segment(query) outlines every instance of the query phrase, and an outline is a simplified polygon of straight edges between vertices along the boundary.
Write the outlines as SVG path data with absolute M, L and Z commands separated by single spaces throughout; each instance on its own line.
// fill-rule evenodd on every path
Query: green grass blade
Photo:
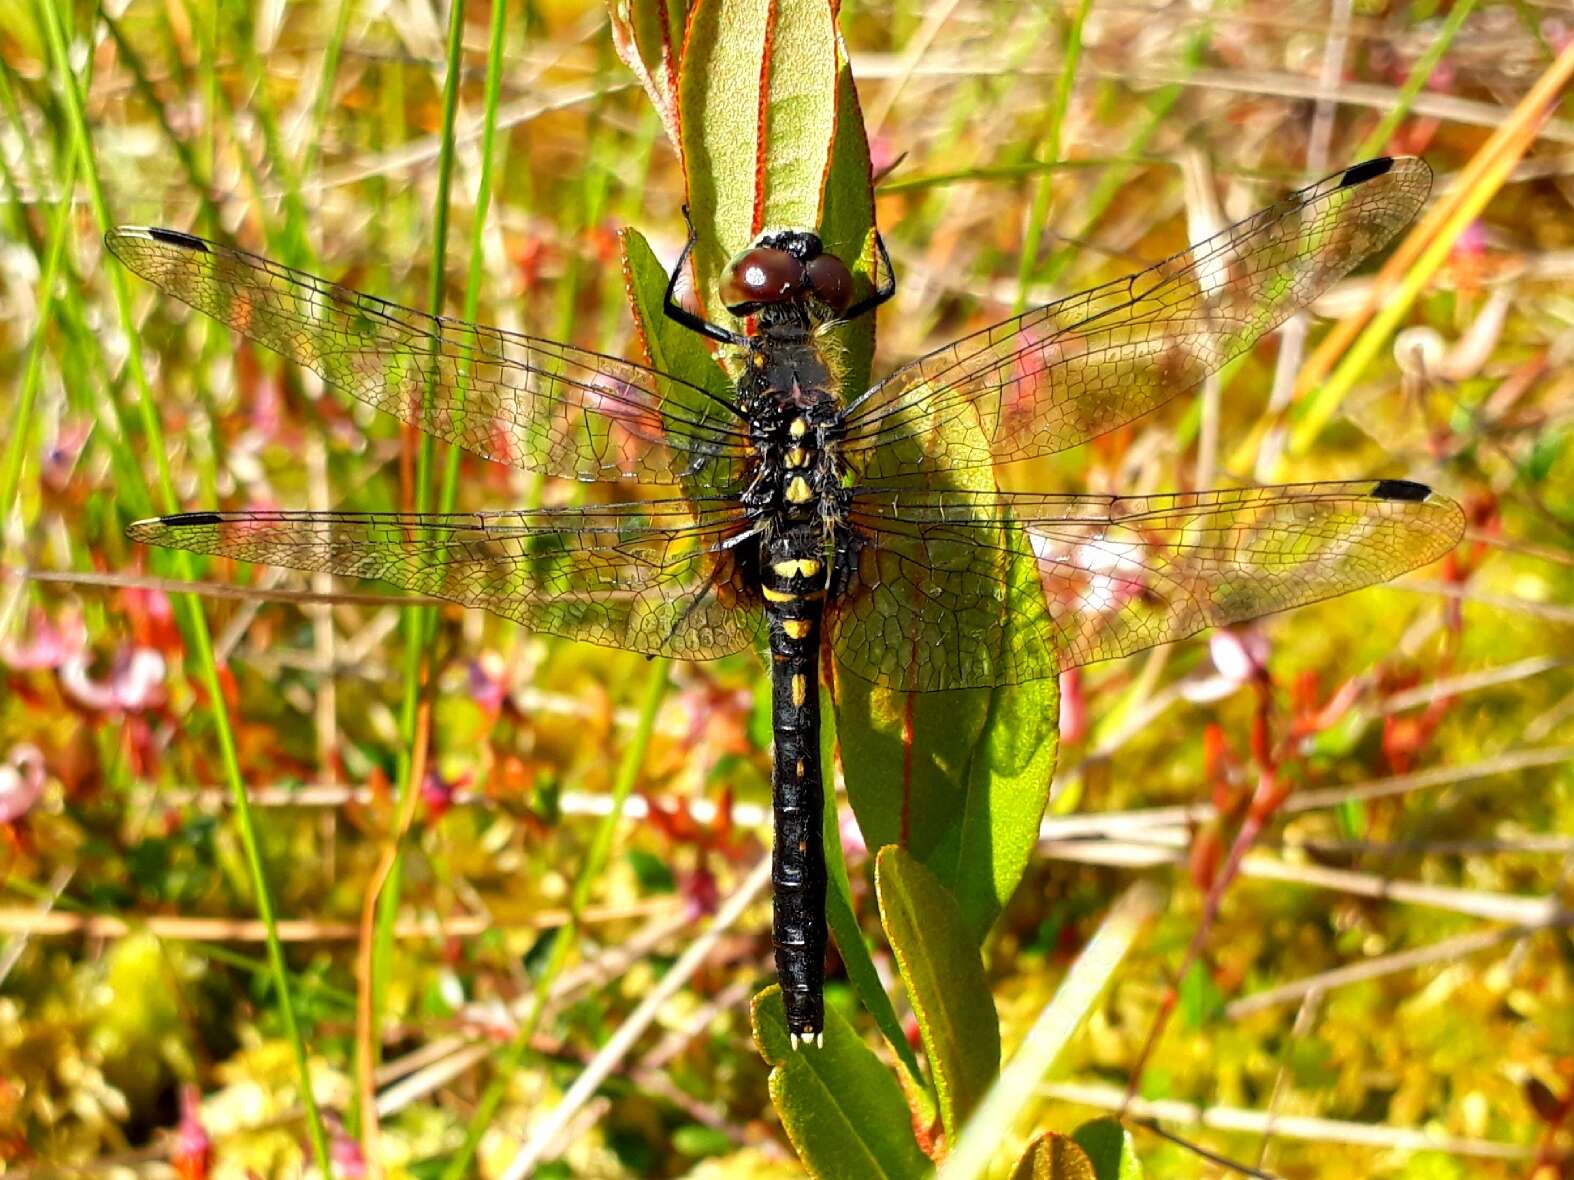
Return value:
M 465 319 L 473 321 L 477 318 L 483 273 L 485 233 L 492 195 L 497 115 L 500 99 L 507 17 L 506 0 L 493 0 L 480 151 L 480 171 L 472 220 L 468 271 L 463 314 Z M 458 481 L 462 449 L 449 446 L 439 502 L 439 511 L 452 512 L 457 504 Z
M 38 320 L 30 347 L 19 400 L 11 426 L 13 432 L 0 475 L 0 521 L 9 518 L 18 492 L 22 467 L 32 435 L 32 419 L 42 378 L 44 356 L 54 301 L 54 293 L 62 271 L 66 244 L 72 236 L 74 207 L 68 196 L 75 188 L 77 160 L 75 154 L 67 154 L 61 179 L 62 198 L 57 206 L 50 232 L 46 259 L 39 287 Z
M 1356 150 L 1352 158 L 1357 161 L 1383 154 L 1391 136 L 1409 112 L 1415 100 L 1443 56 L 1452 45 L 1464 23 L 1475 9 L 1477 0 L 1460 0 L 1449 11 L 1436 37 L 1416 62 L 1399 93 L 1398 100 Z
M 1050 124 L 1045 137 L 1043 155 L 1050 162 L 1060 159 L 1062 147 L 1062 133 L 1082 47 L 1082 34 L 1086 18 L 1091 7 L 1091 0 L 1080 0 L 1067 33 L 1062 65 L 1050 114 Z M 1040 240 L 1048 216 L 1051 192 L 1051 173 L 1037 178 L 1018 263 L 1017 290 L 1012 314 L 1020 314 L 1027 306 L 1032 274 Z
M 219 211 L 212 197 L 208 178 L 199 166 L 189 142 L 177 133 L 169 122 L 166 109 L 151 81 L 145 64 L 116 21 L 105 12 L 102 18 L 121 58 L 130 70 L 136 91 L 153 115 L 160 130 L 179 160 L 185 173 L 188 187 L 198 195 L 206 225 L 216 227 L 220 224 Z
M 306 152 L 300 171 L 302 176 L 310 176 L 317 163 L 334 94 L 334 84 L 353 6 L 352 0 L 340 0 L 334 24 L 325 47 L 312 118 L 311 132 L 307 139 Z
M 446 255 L 459 88 L 462 82 L 463 4 L 455 4 L 450 7 L 443 99 L 443 110 L 428 289 L 428 311 L 434 316 L 443 315 Z M 436 633 L 436 610 L 432 606 L 406 611 L 403 617 L 404 659 L 400 725 L 403 747 L 399 758 L 397 800 L 419 787 L 412 780 L 417 770 L 415 752 L 420 701 L 429 662 L 428 642 Z M 381 1026 L 385 994 L 384 983 L 390 958 L 401 890 L 403 850 L 399 850 L 379 902 L 373 964 L 372 1017 L 374 1026 Z M 436 442 L 432 436 L 422 431 L 417 448 L 412 499 L 415 512 L 422 513 L 431 510 L 431 478 Z M 423 390 L 423 401 L 429 401 L 432 389 Z

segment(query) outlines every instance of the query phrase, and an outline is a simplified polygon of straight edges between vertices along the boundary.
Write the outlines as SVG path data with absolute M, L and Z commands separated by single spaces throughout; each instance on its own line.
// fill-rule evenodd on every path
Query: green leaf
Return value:
M 619 233 L 625 285 L 638 339 L 653 369 L 682 379 L 681 383 L 657 379 L 664 409 L 669 405 L 688 422 L 708 423 L 731 430 L 736 424 L 727 406 L 734 395 L 731 382 L 696 333 L 668 318 L 662 310 L 669 276 L 639 231 L 627 227 Z M 713 487 L 709 473 L 703 465 L 684 481 L 690 495 L 704 495 Z
M 876 885 L 884 927 L 918 1022 L 939 1103 L 941 1118 L 948 1139 L 952 1139 L 996 1076 L 1001 1058 L 998 1021 L 976 942 L 970 937 L 954 899 L 931 872 L 900 847 L 882 847 L 876 858 Z
M 691 15 L 679 76 L 680 129 L 691 217 L 700 236 L 695 250 L 696 286 L 705 306 L 715 308 L 714 286 L 725 262 L 767 225 L 816 226 L 836 122 L 836 62 L 834 15 L 826 0 L 700 0 Z
M 897 844 L 914 854 L 956 898 L 969 939 L 979 946 L 1024 872 L 1033 850 L 1052 779 L 1058 747 L 1058 683 L 1054 678 L 998 689 L 902 694 L 842 673 L 837 679 L 840 737 L 849 798 L 869 847 Z
M 1122 1124 L 1114 1118 L 1105 1117 L 1092 1120 L 1078 1127 L 1071 1136 L 1084 1151 L 1090 1161 L 1097 1180 L 1143 1180 L 1143 1172 L 1132 1137 Z
M 732 1151 L 735 1146 L 731 1138 L 723 1131 L 698 1124 L 690 1123 L 676 1128 L 672 1134 L 672 1146 L 681 1153 L 693 1157 L 722 1156 Z
M 854 300 L 862 298 L 875 287 L 875 214 L 869 146 L 858 97 L 844 47 L 838 37 L 837 111 L 835 132 L 823 197 L 820 231 L 825 250 L 843 261 L 863 280 L 855 289 Z M 851 400 L 870 385 L 875 339 L 875 317 L 871 315 L 829 330 L 830 341 L 842 358 L 841 376 L 844 400 Z
M 649 894 L 675 892 L 676 882 L 670 865 L 663 859 L 651 853 L 638 849 L 631 849 L 626 854 L 626 859 L 632 868 L 642 892 Z
M 689 214 L 699 235 L 694 253 L 695 290 L 703 307 L 714 310 L 717 279 L 725 262 L 754 235 L 757 192 L 756 163 L 761 146 L 760 110 L 770 6 L 769 0 L 700 0 L 691 13 L 679 74 L 680 143 L 687 185 Z
M 768 37 L 765 124 L 761 141 L 764 187 L 758 230 L 770 226 L 815 227 L 819 225 L 823 191 L 831 161 L 833 139 L 837 130 L 837 35 L 833 11 L 827 0 L 774 0 Z
M 607 6 L 614 49 L 640 83 L 660 116 L 669 138 L 677 145 L 677 127 L 673 92 L 673 67 L 676 62 L 686 13 L 683 5 L 665 0 L 615 0 Z
M 828 872 L 827 921 L 853 989 L 905 1067 L 914 1086 L 922 1091 L 926 1085 L 915 1054 L 875 967 L 852 903 L 852 894 L 841 843 L 835 792 L 828 792 L 823 815 L 823 838 Z M 821 757 L 823 766 L 832 767 L 836 737 L 835 715 L 827 692 L 822 689 L 822 708 Z
M 896 843 L 914 853 L 956 897 L 975 943 L 981 942 L 1028 865 L 1047 800 L 1058 749 L 1058 680 L 1048 668 L 1046 678 L 1006 687 L 913 693 L 873 685 L 853 674 L 837 676 L 843 760 L 849 798 L 870 848 Z M 1036 558 L 1024 533 L 1010 520 L 984 516 L 972 521 L 978 536 L 989 536 L 994 554 L 988 569 L 977 570 L 978 550 L 945 547 L 943 538 L 932 541 L 931 562 L 941 592 L 960 593 L 958 583 L 981 575 L 1003 584 L 1004 599 L 966 617 L 920 622 L 895 594 L 861 596 L 847 605 L 849 623 L 887 634 L 900 627 L 952 627 L 960 634 L 999 625 L 1001 616 L 1027 629 L 1053 626 Z M 949 415 L 932 426 L 940 440 L 972 443 L 980 425 L 974 415 Z M 985 469 L 953 472 L 942 486 L 960 491 L 995 492 L 994 473 Z M 935 642 L 939 637 L 919 633 L 915 643 Z
M 1098 1180 L 1092 1164 L 1081 1147 L 1069 1137 L 1053 1132 L 1046 1132 L 1032 1142 L 1011 1173 L 1011 1180 Z
M 984 1175 L 1001 1144 L 1007 1140 L 1018 1117 L 1034 1099 L 1036 1088 L 1050 1073 L 1113 978 L 1116 969 L 1158 909 L 1163 896 L 1153 883 L 1141 880 L 1126 890 L 1063 978 L 1052 1001 L 1039 1014 L 1013 1056 L 1002 1067 L 998 1079 L 953 1142 L 939 1174 L 946 1180 L 969 1180 Z
M 909 1109 L 893 1076 L 833 1008 L 827 1008 L 823 1047 L 792 1048 L 778 986 L 773 986 L 756 995 L 751 1009 L 756 1045 L 772 1067 L 768 1083 L 772 1099 L 791 1142 L 810 1175 L 825 1180 L 909 1180 L 929 1173 L 930 1163 L 914 1137 Z
M 652 367 L 726 399 L 733 397 L 732 383 L 696 333 L 668 318 L 662 310 L 669 277 L 640 231 L 625 227 L 619 234 L 626 291 L 635 322 L 637 338 Z M 676 385 L 663 392 L 677 402 L 690 401 L 682 406 L 686 413 L 711 413 L 720 421 L 719 411 L 709 399 L 696 399 L 692 391 Z

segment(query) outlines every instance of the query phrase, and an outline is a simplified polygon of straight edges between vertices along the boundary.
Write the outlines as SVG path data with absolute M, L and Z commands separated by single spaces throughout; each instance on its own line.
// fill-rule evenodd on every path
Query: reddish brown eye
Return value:
M 804 265 L 786 251 L 764 246 L 750 249 L 737 256 L 722 277 L 720 291 L 723 303 L 730 309 L 757 303 L 773 303 L 789 298 L 797 292 L 804 280 Z
M 805 265 L 805 276 L 812 293 L 834 312 L 839 313 L 845 310 L 851 301 L 853 282 L 849 269 L 839 258 L 829 254 L 819 254 Z

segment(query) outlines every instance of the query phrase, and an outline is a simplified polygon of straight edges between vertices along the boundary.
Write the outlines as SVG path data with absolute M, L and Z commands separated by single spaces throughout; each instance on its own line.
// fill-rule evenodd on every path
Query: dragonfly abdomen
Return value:
M 823 786 L 819 747 L 820 729 L 818 660 L 827 571 L 814 533 L 805 530 L 786 533 L 767 546 L 760 580 L 768 619 L 773 695 L 773 805 L 775 824 L 772 873 L 774 888 L 773 946 L 790 1031 L 795 1039 L 818 1039 L 824 1025 L 822 992 L 827 935 L 825 919 L 826 869 L 822 842 Z

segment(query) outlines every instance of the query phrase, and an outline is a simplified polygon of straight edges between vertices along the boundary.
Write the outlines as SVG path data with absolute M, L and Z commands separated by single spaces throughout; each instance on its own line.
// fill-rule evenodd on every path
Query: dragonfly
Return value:
M 872 279 L 860 279 L 807 228 L 765 228 L 723 270 L 719 300 L 745 331 L 711 322 L 676 296 L 697 237 L 692 226 L 666 290 L 663 313 L 731 356 L 736 377 L 730 397 L 638 363 L 551 340 L 423 313 L 177 230 L 126 226 L 106 235 L 109 252 L 156 287 L 318 375 L 325 384 L 481 458 L 572 480 L 623 483 L 629 497 L 582 505 L 431 514 L 236 509 L 185 512 L 132 522 L 132 540 L 257 563 L 371 579 L 491 612 L 541 632 L 656 656 L 704 661 L 751 648 L 765 653 L 772 681 L 774 957 L 793 1045 L 823 1045 L 826 932 L 819 682 L 822 653 L 843 671 L 902 694 L 1016 685 L 1381 582 L 1441 557 L 1463 534 L 1460 507 L 1420 482 L 1390 478 L 1123 496 L 1001 490 L 999 469 L 1076 446 L 1154 411 L 1201 382 L 1348 273 L 1410 221 L 1429 194 L 1431 170 L 1416 158 L 1378 158 L 1346 168 L 1145 270 L 1025 312 L 908 362 L 852 397 L 840 388 L 827 329 L 873 312 L 895 294 L 897 278 L 878 234 Z

